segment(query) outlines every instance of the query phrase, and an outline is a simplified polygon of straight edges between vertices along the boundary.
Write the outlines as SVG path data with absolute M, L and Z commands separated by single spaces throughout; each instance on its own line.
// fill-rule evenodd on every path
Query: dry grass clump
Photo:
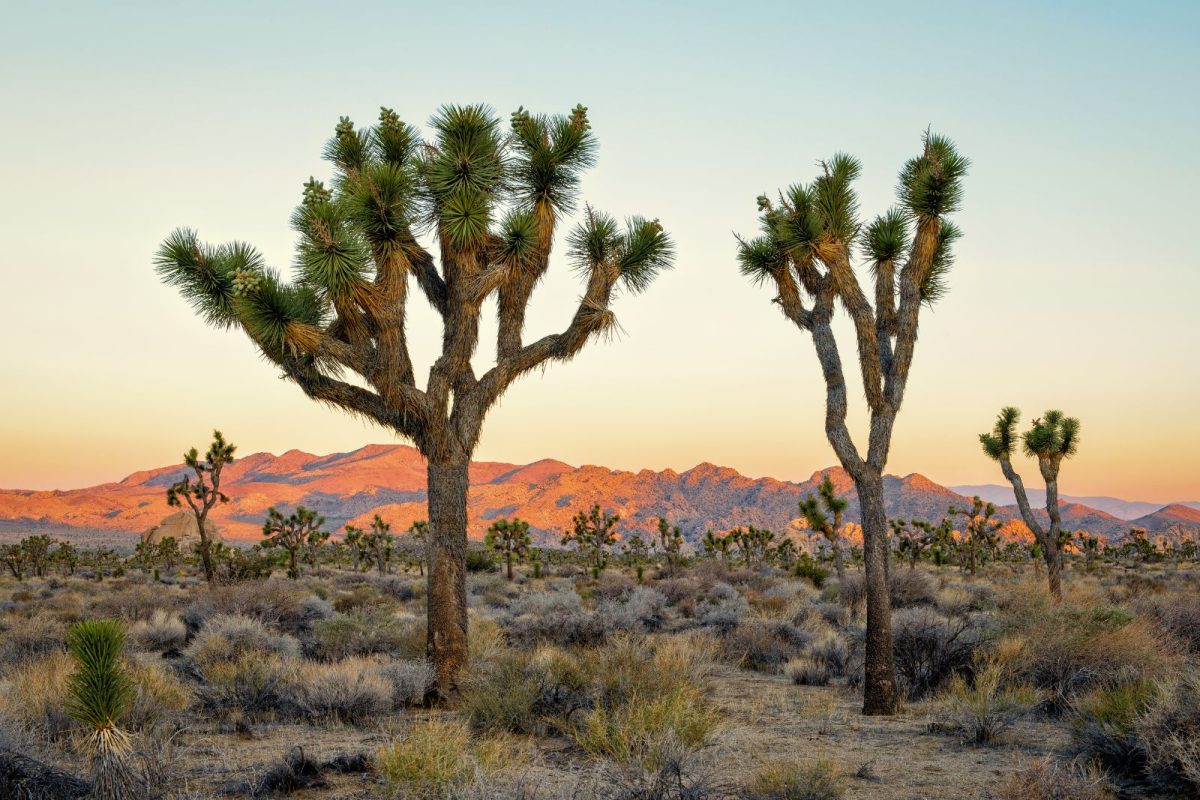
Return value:
M 753 619 L 742 622 L 722 637 L 722 649 L 726 658 L 732 663 L 746 669 L 768 672 L 777 672 L 790 660 L 811 643 L 811 635 L 786 620 Z
M 385 653 L 404 658 L 419 658 L 425 651 L 425 623 L 414 616 L 401 616 L 385 608 L 357 608 L 347 613 L 340 613 L 313 623 L 309 650 L 313 656 L 325 660 L 335 661 L 357 656 Z
M 51 653 L 65 650 L 65 638 L 66 624 L 47 614 L 36 613 L 26 617 L 20 617 L 13 614 L 7 615 L 0 624 L 0 667 L 19 664 L 42 658 Z
M 125 579 L 119 583 L 111 581 L 104 591 L 95 598 L 88 616 L 117 618 L 132 623 L 150 618 L 156 611 L 174 608 L 177 594 L 165 585 Z
M 924 570 L 914 569 L 892 569 L 889 576 L 889 590 L 892 607 L 897 609 L 923 605 L 934 605 L 938 599 L 938 592 L 932 580 Z
M 1180 593 L 1167 596 L 1143 598 L 1135 603 L 1136 610 L 1160 629 L 1178 639 L 1193 653 L 1200 653 L 1200 593 Z
M 193 701 L 193 694 L 190 686 L 175 674 L 157 663 L 134 661 L 128 665 L 128 671 L 135 684 L 136 692 L 133 703 L 123 721 L 130 729 L 139 731 L 148 730 L 175 715 L 180 715 L 190 707 Z
M 182 647 L 186 640 L 188 632 L 187 627 L 178 615 L 159 608 L 153 612 L 149 618 L 138 621 L 131 626 L 129 633 L 130 640 L 142 649 L 159 652 Z
M 958 735 L 962 741 L 974 745 L 992 744 L 1000 740 L 1016 721 L 1033 710 L 1037 700 L 1036 692 L 1028 686 L 1012 684 L 1004 655 L 982 657 L 970 680 L 959 674 L 953 675 L 942 698 L 937 718 L 930 726 L 933 731 Z
M 384 674 L 378 662 L 368 658 L 356 657 L 333 663 L 301 662 L 289 673 L 282 691 L 282 707 L 291 709 L 314 724 L 330 722 L 359 725 L 391 710 L 395 699 L 393 685 Z
M 61 740 L 75 724 L 62 708 L 68 680 L 74 669 L 74 661 L 64 649 L 35 660 L 29 660 L 9 672 L 6 681 L 0 685 L 0 722 L 26 733 L 38 741 L 53 742 Z
M 840 800 L 845 794 L 845 773 L 839 766 L 830 760 L 822 759 L 809 761 L 791 760 L 779 760 L 763 763 L 750 778 L 742 795 L 747 800 Z
M 950 619 L 929 607 L 902 608 L 894 613 L 892 623 L 896 674 L 901 688 L 909 699 L 919 699 L 939 689 L 953 676 L 969 676 L 974 662 L 976 652 L 985 641 L 985 633 L 980 624 L 972 619 Z
M 245 652 L 230 660 L 208 660 L 197 662 L 196 675 L 199 681 L 195 691 L 200 708 L 206 712 L 253 721 L 269 718 L 283 710 L 283 701 L 288 695 L 288 685 L 295 665 L 294 661 L 269 652 Z
M 814 686 L 825 686 L 829 684 L 831 677 L 829 668 L 823 659 L 819 659 L 809 656 L 791 659 L 785 664 L 783 672 L 795 685 Z
M 209 663 L 234 661 L 244 656 L 256 654 L 271 654 L 287 658 L 294 658 L 300 654 L 300 642 L 293 636 L 274 632 L 258 618 L 235 614 L 226 614 L 209 618 L 183 653 L 202 669 Z
M 612 707 L 598 706 L 583 717 L 582 721 L 573 726 L 571 733 L 576 743 L 587 752 L 627 764 L 636 759 L 651 769 L 658 769 L 677 743 L 688 749 L 698 748 L 708 743 L 718 721 L 716 710 L 706 701 L 702 690 L 692 685 L 676 684 L 664 690 L 657 690 L 645 696 L 635 694 L 626 701 Z
M 292 635 L 298 636 L 310 629 L 315 611 L 320 612 L 319 606 L 315 608 L 308 600 L 313 595 L 310 591 L 296 582 L 278 578 L 272 578 L 264 581 L 251 581 L 212 588 L 201 594 L 184 615 L 185 622 L 197 628 L 209 617 L 216 615 L 231 615 L 251 617 Z
M 511 739 L 494 737 L 475 739 L 464 722 L 436 720 L 415 723 L 401 735 L 376 753 L 374 763 L 391 796 L 410 798 L 439 798 L 453 796 L 475 782 L 488 781 L 497 774 L 518 768 L 527 762 L 527 753 Z
M 1048 759 L 1031 759 L 1019 757 L 1013 769 L 999 787 L 996 794 L 997 800 L 1111 800 L 1115 795 L 1102 773 L 1092 768 L 1081 767 L 1075 764 L 1063 765 Z
M 1177 681 L 1160 688 L 1158 696 L 1134 722 L 1135 735 L 1146 755 L 1146 774 L 1151 783 L 1165 791 L 1175 792 L 1182 796 L 1200 796 L 1200 674 L 1193 670 L 1179 677 Z
M 382 663 L 378 667 L 380 675 L 391 685 L 395 707 L 406 707 L 424 705 L 434 684 L 435 676 L 432 664 L 424 659 L 397 661 L 390 660 Z
M 1071 709 L 1071 752 L 1118 774 L 1129 775 L 1141 775 L 1146 767 L 1146 752 L 1134 729 L 1135 721 L 1159 694 L 1159 686 L 1153 680 L 1135 679 L 1096 687 L 1074 700 Z

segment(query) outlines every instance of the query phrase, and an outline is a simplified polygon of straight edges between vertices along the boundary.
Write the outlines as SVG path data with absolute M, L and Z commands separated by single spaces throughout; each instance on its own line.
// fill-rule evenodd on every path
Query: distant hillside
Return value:
M 847 522 L 861 521 L 852 480 L 839 468 L 826 469 L 799 483 L 767 478 L 749 478 L 732 469 L 704 463 L 686 471 L 620 471 L 598 466 L 574 467 L 559 461 L 544 460 L 525 465 L 493 462 L 471 464 L 468 526 L 472 536 L 481 539 L 492 519 L 520 515 L 546 543 L 556 541 L 575 513 L 596 503 L 620 514 L 625 531 L 652 532 L 659 516 L 668 517 L 693 543 L 706 531 L 753 525 L 782 532 L 804 528 L 797 516 L 799 499 L 814 490 L 825 472 L 851 500 Z M 234 499 L 213 513 L 228 539 L 258 540 L 266 508 L 305 505 L 319 510 L 336 533 L 348 522 L 365 526 L 377 512 L 393 523 L 393 530 L 405 531 L 414 520 L 426 518 L 424 461 L 414 448 L 397 445 L 371 445 L 352 452 L 320 456 L 293 450 L 278 456 L 261 452 L 241 458 L 226 469 L 222 488 Z M 10 536 L 23 532 L 79 533 L 71 538 L 86 540 L 105 532 L 129 538 L 157 524 L 172 511 L 165 503 L 165 490 L 183 471 L 179 464 L 135 473 L 118 482 L 70 491 L 0 490 L 0 533 Z M 939 521 L 951 505 L 968 505 L 969 497 L 916 474 L 884 478 L 888 516 Z M 1064 525 L 1108 537 L 1121 536 L 1130 523 L 1087 505 L 1069 504 L 1063 506 Z M 1144 523 L 1151 531 L 1177 523 L 1182 512 L 1175 511 Z M 1006 526 L 1007 535 L 1029 535 L 1021 522 Z M 1003 519 L 1015 520 L 1016 508 L 1001 508 Z
M 1162 508 L 1164 504 L 1145 501 L 1134 501 L 1105 496 L 1077 496 L 1060 494 L 1060 501 L 1084 505 L 1123 520 L 1133 520 L 1155 512 Z M 982 485 L 962 485 L 947 487 L 954 491 L 967 496 L 978 496 L 987 501 L 1002 505 L 1015 505 L 1015 497 L 1010 485 L 984 484 Z M 1027 487 L 1027 494 L 1032 505 L 1045 506 L 1045 490 Z M 1200 510 L 1200 501 L 1186 501 L 1174 504 Z

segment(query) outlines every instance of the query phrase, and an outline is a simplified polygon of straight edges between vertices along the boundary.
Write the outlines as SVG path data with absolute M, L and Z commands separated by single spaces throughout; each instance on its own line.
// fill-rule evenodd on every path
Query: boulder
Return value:
M 181 547 L 199 540 L 197 523 L 193 514 L 189 511 L 180 511 L 167 516 L 157 525 L 146 530 L 142 535 L 142 540 L 149 544 L 155 544 L 166 536 L 174 537 Z M 222 542 L 220 527 L 210 520 L 206 520 L 205 529 L 211 542 Z

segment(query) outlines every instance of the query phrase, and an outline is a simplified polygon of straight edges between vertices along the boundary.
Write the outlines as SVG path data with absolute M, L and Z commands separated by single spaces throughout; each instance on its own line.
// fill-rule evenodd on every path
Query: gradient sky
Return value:
M 822 434 L 824 391 L 812 345 L 770 305 L 771 293 L 737 275 L 732 231 L 754 232 L 757 194 L 813 177 L 815 161 L 844 149 L 861 157 L 864 214 L 886 210 L 902 160 L 916 153 L 926 125 L 952 137 L 972 160 L 952 292 L 924 321 L 888 470 L 923 473 L 943 483 L 1003 482 L 975 441 L 1002 404 L 1017 404 L 1028 414 L 1059 406 L 1083 420 L 1082 452 L 1063 471 L 1061 491 L 1163 501 L 1200 498 L 1200 237 L 1195 236 L 1200 178 L 1200 4 L 1156 2 L 859 3 L 353 3 L 155 3 L 5 4 L 0 32 L 1 232 L 0 487 L 85 486 L 172 461 L 219 426 L 241 450 L 332 452 L 393 439 L 388 433 L 313 404 L 259 359 L 244 336 L 206 328 L 150 268 L 156 245 L 176 225 L 196 227 L 207 240 L 249 239 L 278 267 L 289 266 L 293 241 L 287 220 L 307 176 L 329 174 L 318 155 L 340 114 L 370 124 L 382 103 L 421 123 L 443 102 L 488 102 L 505 117 L 517 106 L 558 113 L 586 104 L 601 145 L 599 164 L 584 181 L 585 200 L 614 214 L 659 217 L 678 243 L 678 265 L 647 293 L 616 304 L 624 335 L 515 385 L 487 421 L 478 458 L 521 462 L 545 457 L 624 468 L 684 469 L 706 459 L 754 475 L 798 479 L 836 461 Z M 560 258 L 536 298 L 527 337 L 559 329 L 568 321 L 580 288 Z M 430 311 L 418 309 L 410 329 L 424 372 L 438 337 Z

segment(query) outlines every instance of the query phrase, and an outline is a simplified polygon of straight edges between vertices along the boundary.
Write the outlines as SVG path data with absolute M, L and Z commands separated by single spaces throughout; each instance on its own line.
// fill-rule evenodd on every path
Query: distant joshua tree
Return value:
M 615 527 L 620 519 L 619 515 L 603 512 L 597 503 L 590 511 L 577 513 L 573 519 L 573 529 L 565 532 L 561 542 L 563 546 L 573 546 L 591 570 L 593 577 L 597 578 L 608 564 L 608 549 L 617 542 Z
M 841 153 L 822 165 L 821 173 L 811 184 L 794 184 L 774 203 L 765 196 L 758 197 L 762 236 L 740 242 L 738 257 L 743 274 L 777 289 L 775 301 L 787 319 L 812 337 L 826 385 L 825 432 L 839 460 L 855 482 L 862 513 L 867 600 L 863 713 L 894 714 L 899 704 L 893 657 L 890 598 L 887 583 L 888 545 L 883 480 L 894 425 L 902 403 L 916 345 L 920 309 L 944 296 L 952 257 L 951 247 L 960 232 L 946 217 L 959 208 L 968 162 L 946 138 L 926 133 L 921 154 L 907 162 L 899 175 L 899 206 L 863 227 L 853 183 L 862 170 L 857 159 Z M 838 306 L 847 313 L 855 329 L 859 366 L 870 416 L 868 448 L 865 458 L 854 444 L 847 425 L 848 389 L 832 321 Z M 865 294 L 852 263 L 855 247 L 861 251 L 874 280 L 874 302 Z
M 520 562 L 527 556 L 531 541 L 528 523 L 517 518 L 511 520 L 499 519 L 489 526 L 485 539 L 485 546 L 501 554 L 505 563 L 508 582 L 514 580 L 513 564 L 514 560 Z
M 671 526 L 665 518 L 659 517 L 657 522 L 658 542 L 669 566 L 676 566 L 680 560 L 682 547 L 684 543 L 684 538 L 678 526 Z
M 288 576 L 293 579 L 298 579 L 301 575 L 297 557 L 302 550 L 307 547 L 311 536 L 322 529 L 325 519 L 316 512 L 301 505 L 291 514 L 286 516 L 274 507 L 268 508 L 267 519 L 263 526 L 263 546 L 269 548 L 279 547 L 286 552 L 288 560 Z
M 984 452 L 999 463 L 1003 474 L 1012 486 L 1022 518 L 1033 534 L 1041 554 L 1046 563 L 1049 591 L 1054 600 L 1062 600 L 1063 532 L 1058 496 L 1058 478 L 1061 462 L 1077 453 L 1080 435 L 1080 424 L 1077 418 L 1067 417 L 1059 410 L 1051 410 L 1032 422 L 1030 429 L 1020 436 L 1026 455 L 1036 459 L 1046 488 L 1046 510 L 1049 520 L 1049 528 L 1044 527 L 1034 515 L 1021 477 L 1012 466 L 1011 459 L 1018 440 L 1017 427 L 1021 412 L 1016 407 L 1004 407 L 999 414 L 992 431 L 979 436 Z
M 984 503 L 979 496 L 974 496 L 971 509 L 950 507 L 948 512 L 951 517 L 960 516 L 964 517 L 964 541 L 959 545 L 964 562 L 963 567 L 973 575 L 977 574 L 979 559 L 985 552 L 995 560 L 997 537 L 1002 524 L 999 520 L 993 519 L 997 509 L 993 503 Z
M 204 458 L 200 458 L 197 449 L 193 447 L 184 456 L 185 466 L 194 473 L 195 478 L 187 474 L 167 489 L 167 503 L 173 507 L 180 507 L 186 502 L 196 521 L 199 538 L 197 548 L 207 582 L 212 583 L 215 577 L 215 566 L 212 554 L 212 544 L 206 524 L 207 518 L 214 505 L 229 502 L 229 497 L 220 491 L 222 468 L 234 460 L 235 445 L 226 442 L 220 430 L 214 432 L 213 440 Z
M 363 536 L 363 543 L 376 567 L 378 573 L 382 575 L 389 572 L 394 549 L 395 536 L 390 533 L 390 523 L 384 521 L 380 515 L 375 514 L 372 521 L 370 531 Z
M 836 573 L 840 583 L 845 577 L 845 568 L 840 539 L 843 515 L 848 506 L 848 500 L 838 495 L 829 475 L 826 473 L 818 489 L 819 498 L 809 495 L 799 502 L 800 514 L 805 517 L 811 530 L 822 535 L 830 544 L 833 552 Z
M 430 120 L 435 135 L 430 143 L 389 109 L 382 109 L 377 125 L 360 130 L 343 117 L 324 151 L 337 170 L 331 189 L 311 179 L 291 222 L 300 235 L 298 282 L 284 283 L 251 246 L 239 242 L 218 247 L 202 244 L 193 230 L 176 230 L 162 245 L 155 265 L 164 280 L 178 287 L 210 324 L 243 329 L 268 360 L 313 399 L 366 418 L 412 441 L 427 460 L 430 537 L 427 650 L 437 673 L 437 692 L 444 699 L 451 693 L 468 658 L 466 575 L 468 468 L 487 413 L 516 379 L 548 363 L 573 358 L 592 337 L 614 330 L 613 301 L 620 287 L 640 293 L 672 262 L 672 245 L 658 222 L 632 216 L 625 225 L 589 207 L 568 238 L 570 257 L 587 284 L 570 324 L 561 332 L 526 343 L 523 335 L 529 298 L 548 269 L 558 224 L 577 207 L 580 174 L 595 161 L 596 141 L 582 105 L 565 116 L 535 115 L 518 108 L 506 132 L 491 109 L 478 106 L 445 106 Z M 418 387 L 406 330 L 410 278 L 440 318 L 442 347 L 423 389 Z M 498 324 L 495 365 L 478 375 L 473 364 L 483 313 L 491 297 L 497 298 Z M 425 232 L 435 235 L 440 265 L 416 238 Z

